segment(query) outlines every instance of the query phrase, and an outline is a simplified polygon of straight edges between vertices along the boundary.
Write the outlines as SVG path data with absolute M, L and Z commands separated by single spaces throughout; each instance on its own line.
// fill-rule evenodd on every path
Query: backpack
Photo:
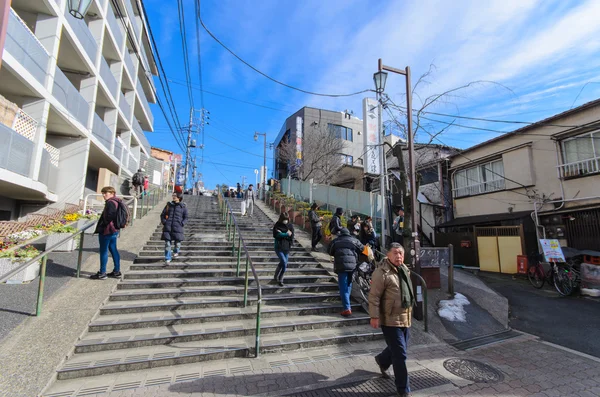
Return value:
M 130 220 L 131 216 L 128 207 L 124 204 L 122 200 L 118 200 L 117 212 L 116 221 L 113 223 L 116 229 L 122 229 L 126 228 Z
M 328 229 L 331 234 L 333 231 L 333 226 L 334 228 L 333 223 L 334 223 L 333 220 L 334 218 L 332 217 L 329 223 L 328 228 Z
M 141 180 L 141 176 L 140 173 L 135 173 L 132 178 L 132 183 L 135 185 L 140 185 L 144 182 Z

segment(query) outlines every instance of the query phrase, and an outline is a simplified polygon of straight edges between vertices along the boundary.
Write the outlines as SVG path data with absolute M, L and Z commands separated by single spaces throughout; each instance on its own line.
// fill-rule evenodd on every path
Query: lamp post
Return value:
M 407 126 L 409 158 L 409 178 L 411 197 L 411 223 L 412 237 L 411 252 L 412 264 L 416 273 L 421 275 L 420 258 L 420 243 L 418 239 L 417 224 L 417 213 L 416 209 L 417 203 L 416 178 L 416 167 L 414 159 L 414 141 L 412 121 L 412 104 L 411 73 L 409 65 L 403 70 L 384 65 L 383 66 L 382 59 L 378 59 L 378 72 L 373 75 L 377 89 L 378 79 L 380 87 L 378 92 L 380 112 L 381 112 L 381 96 L 385 88 L 385 84 L 387 77 L 386 71 L 399 74 L 404 75 L 406 79 Z M 417 299 L 417 307 L 415 311 L 415 317 L 421 320 L 423 313 L 422 302 Z M 416 283 L 418 291 L 418 295 L 420 295 L 420 281 L 417 277 Z M 380 117 L 380 127 L 381 125 L 381 115 Z
M 385 248 L 386 246 L 386 230 L 385 226 L 387 201 L 387 195 L 385 179 L 385 159 L 384 140 L 382 124 L 382 99 L 381 101 L 382 94 L 385 89 L 387 78 L 387 72 L 385 72 L 380 69 L 373 77 L 375 85 L 378 104 L 378 133 L 380 137 L 381 143 L 379 147 L 380 157 L 380 193 L 382 198 L 381 217 L 381 246 Z
M 264 154 L 263 169 L 261 177 L 262 181 L 261 180 L 262 183 L 261 188 L 263 192 L 263 197 L 265 197 L 266 191 L 266 186 L 265 186 L 267 181 L 266 168 L 266 163 L 267 143 L 267 139 L 266 133 L 262 133 L 256 132 L 254 134 L 254 140 L 258 142 L 258 135 L 262 135 L 264 139 Z
M 83 19 L 91 6 L 92 0 L 69 0 L 69 13 L 74 17 L 78 19 Z

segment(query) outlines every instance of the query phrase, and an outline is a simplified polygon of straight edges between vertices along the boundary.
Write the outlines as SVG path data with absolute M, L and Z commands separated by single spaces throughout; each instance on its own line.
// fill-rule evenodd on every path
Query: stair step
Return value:
M 237 262 L 227 262 L 207 263 L 197 264 L 185 262 L 180 263 L 174 262 L 167 264 L 164 262 L 143 263 L 133 264 L 129 267 L 131 271 L 146 270 L 180 269 L 185 269 L 189 270 L 210 268 L 215 269 L 236 269 L 237 265 Z M 312 268 L 320 268 L 319 262 L 305 262 L 295 263 L 293 262 L 288 264 L 287 270 L 290 271 L 293 269 Z M 263 268 L 275 268 L 278 263 L 268 262 L 253 262 L 256 270 Z M 241 260 L 240 267 L 241 273 L 245 268 L 245 260 Z
M 75 354 L 58 370 L 57 378 L 61 380 L 158 367 L 237 357 L 246 357 L 253 356 L 255 352 L 255 336 L 250 336 L 177 343 L 177 346 L 161 345 L 87 353 Z M 327 329 L 302 330 L 289 334 L 268 334 L 261 338 L 261 353 L 270 353 L 345 343 L 353 343 L 383 338 L 381 331 L 373 329 L 366 325 Z
M 134 313 L 198 309 L 212 307 L 243 307 L 243 294 L 239 295 L 221 296 L 208 296 L 192 298 L 176 298 L 139 300 L 127 302 L 109 302 L 100 308 L 100 315 L 111 314 Z M 306 292 L 308 293 L 276 294 L 263 296 L 263 303 L 268 304 L 272 303 L 279 305 L 286 303 L 300 303 L 304 304 L 318 302 L 339 302 L 339 292 L 315 293 Z M 256 296 L 248 295 L 248 305 L 256 305 Z
M 159 313 L 153 312 L 129 314 L 104 315 L 98 317 L 91 322 L 88 332 L 96 332 L 166 326 L 181 324 L 193 324 L 219 322 L 248 319 L 254 319 L 256 315 L 256 307 L 239 308 L 225 307 L 218 307 L 199 310 L 187 310 L 183 312 L 165 312 Z M 261 311 L 261 318 L 265 318 L 333 313 L 337 313 L 341 310 L 339 302 L 319 303 L 304 305 L 297 304 L 281 305 L 265 305 Z M 359 304 L 352 304 L 352 310 L 358 313 L 363 309 Z
M 214 268 L 207 266 L 203 268 L 183 269 L 178 269 L 167 266 L 166 267 L 149 270 L 140 270 L 130 271 L 125 274 L 124 279 L 155 278 L 174 278 L 178 277 L 201 278 L 225 278 L 236 277 L 236 268 L 227 269 L 219 268 Z M 320 275 L 327 274 L 327 269 L 315 266 L 311 268 L 290 268 L 286 273 L 286 277 L 292 277 L 306 275 Z M 275 276 L 276 265 L 270 268 L 264 268 L 256 269 L 256 272 L 259 277 L 264 276 Z M 245 267 L 243 263 L 240 267 L 240 274 L 237 278 L 245 276 Z
M 244 289 L 243 286 L 225 286 L 219 285 L 212 288 L 187 286 L 181 286 L 174 282 L 172 287 L 160 282 L 154 283 L 148 282 L 147 283 L 129 284 L 125 287 L 120 288 L 109 296 L 109 301 L 127 301 L 153 299 L 172 298 L 195 297 L 217 295 L 222 296 L 243 294 Z M 286 294 L 300 292 L 329 292 L 338 290 L 338 286 L 333 283 L 311 283 L 287 284 L 283 287 L 273 283 L 274 284 L 261 285 L 262 295 L 275 294 Z M 248 295 L 257 295 L 257 290 L 254 286 L 249 286 Z

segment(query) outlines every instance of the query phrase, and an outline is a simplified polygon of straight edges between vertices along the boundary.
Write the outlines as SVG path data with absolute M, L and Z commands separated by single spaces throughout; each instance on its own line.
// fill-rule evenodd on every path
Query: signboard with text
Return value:
M 363 136 L 364 168 L 365 173 L 376 174 L 380 174 L 381 165 L 380 160 L 380 148 L 379 146 L 381 141 L 379 133 L 379 127 L 378 104 L 376 100 L 372 98 L 363 98 L 363 128 L 364 132 Z
M 544 254 L 545 260 L 548 262 L 564 262 L 566 261 L 561 247 L 559 241 L 555 239 L 540 239 L 540 243 Z

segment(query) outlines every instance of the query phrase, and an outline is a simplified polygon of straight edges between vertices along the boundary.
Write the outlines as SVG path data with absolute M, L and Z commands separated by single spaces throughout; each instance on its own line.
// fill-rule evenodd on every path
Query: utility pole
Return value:
M 207 115 L 211 113 L 203 109 L 198 109 L 190 108 L 190 119 L 188 129 L 187 146 L 186 148 L 185 165 L 184 190 L 186 188 L 188 179 L 190 172 L 190 167 L 192 172 L 191 185 L 195 187 L 197 175 L 197 157 L 194 150 L 194 155 L 192 160 L 191 149 L 197 149 L 196 140 L 191 138 L 195 135 L 202 133 L 202 137 L 204 134 L 204 125 L 209 124 L 206 120 L 210 119 Z M 194 118 L 195 112 L 200 112 L 200 118 Z M 204 150 L 204 145 L 202 144 L 200 149 Z M 203 162 L 203 151 L 202 153 L 201 165 Z
M 189 172 L 190 156 L 192 132 L 193 120 L 193 114 L 194 110 L 192 107 L 190 110 L 190 118 L 188 128 L 188 133 L 186 149 L 185 164 L 185 168 L 184 181 L 183 190 L 185 191 L 187 184 L 188 176 Z
M 263 191 L 263 197 L 265 197 L 266 191 L 267 174 L 266 167 L 267 142 L 266 137 L 267 133 L 263 133 L 255 132 L 254 136 L 254 140 L 258 142 L 258 135 L 262 135 L 264 139 L 264 151 L 263 166 L 263 170 L 261 178 L 263 178 L 261 187 Z

